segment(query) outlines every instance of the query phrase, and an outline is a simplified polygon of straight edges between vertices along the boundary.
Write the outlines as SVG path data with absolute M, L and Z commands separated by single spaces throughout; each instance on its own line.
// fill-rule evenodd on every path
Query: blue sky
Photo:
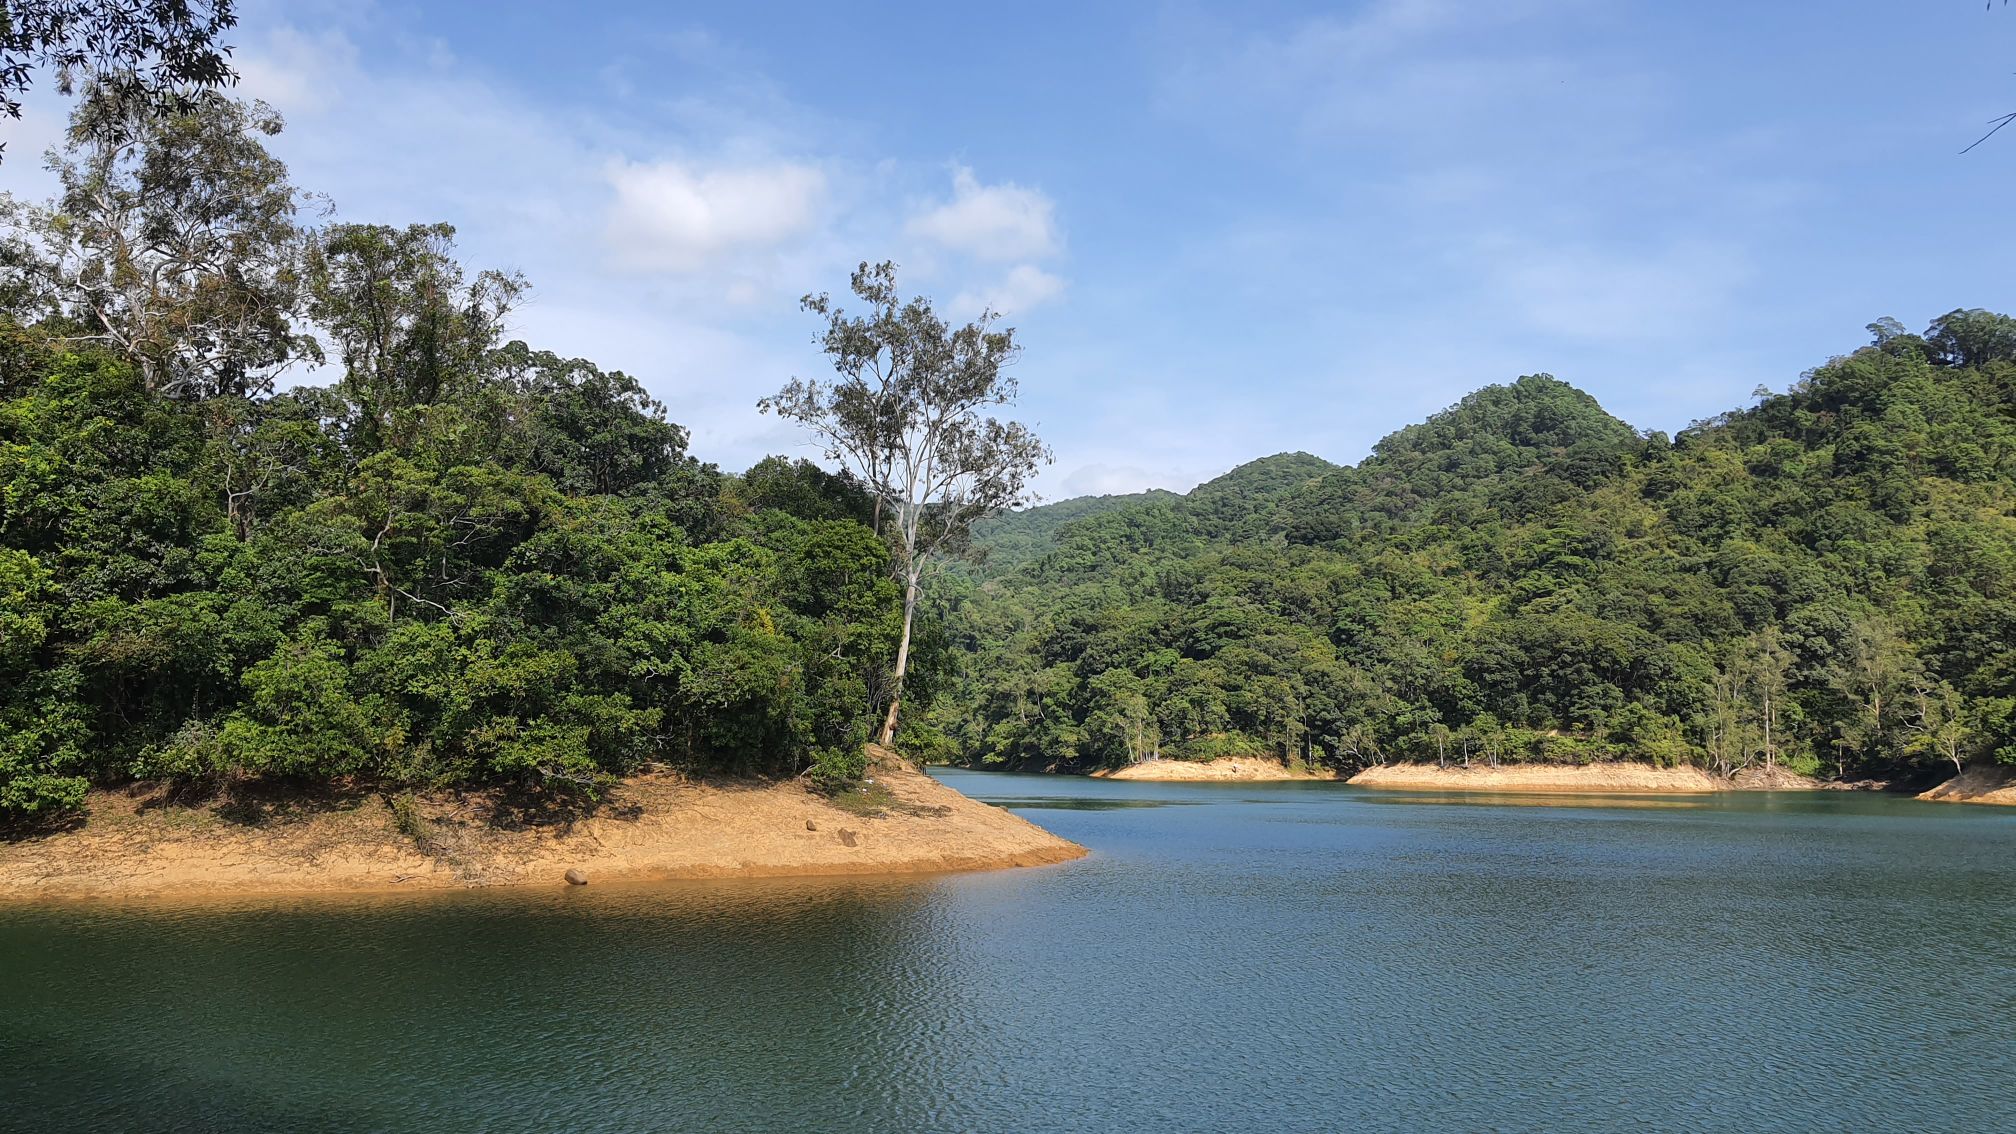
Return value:
M 1058 453 L 1039 485 L 1045 497 L 1192 485 L 1251 457 L 1300 448 L 1341 462 L 1478 386 L 1544 370 L 1583 387 L 1635 426 L 1673 431 L 1863 342 L 1863 325 L 1888 314 L 1915 328 L 1954 306 L 2016 307 L 2009 274 L 2016 238 L 1999 209 L 2016 167 L 2016 130 L 1960 157 L 1988 118 L 2016 108 L 2016 13 L 1969 0 L 1851 3 L 1378 0 L 1362 3 L 912 5 L 249 3 L 236 38 L 247 94 L 268 99 L 290 122 L 276 146 L 302 185 L 329 193 L 342 220 L 454 222 L 469 263 L 521 268 L 536 288 L 517 328 L 536 344 L 636 373 L 693 432 L 696 453 L 736 470 L 767 452 L 808 453 L 801 437 L 753 408 L 788 377 L 823 373 L 799 294 L 842 289 L 854 261 L 895 258 L 908 285 L 962 315 L 988 300 L 1009 311 L 1024 343 L 1021 409 Z M 47 113 L 13 132 L 15 155 L 37 151 Z M 30 188 L 29 161 L 8 161 L 10 187 Z

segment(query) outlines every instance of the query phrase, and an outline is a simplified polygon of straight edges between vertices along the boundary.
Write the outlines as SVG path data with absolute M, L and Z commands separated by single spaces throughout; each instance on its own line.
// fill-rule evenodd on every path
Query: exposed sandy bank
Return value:
M 1829 785 L 1819 779 L 1790 772 L 1781 767 L 1774 768 L 1768 771 L 1761 767 L 1753 766 L 1739 771 L 1722 783 L 1721 790 L 1758 791 L 1816 791 L 1828 789 Z
M 1229 757 L 1207 762 L 1170 759 L 1144 762 L 1117 769 L 1102 770 L 1091 773 L 1094 777 L 1121 780 L 1164 781 L 1254 781 L 1333 780 L 1339 777 L 1334 771 L 1326 769 L 1291 769 L 1279 760 L 1261 758 Z
M 1967 769 L 1961 774 L 1921 794 L 1917 798 L 1930 801 L 1991 804 L 2016 806 L 2016 767 L 2000 766 L 1975 766 Z
M 1590 765 L 1511 765 L 1443 768 L 1426 764 L 1393 764 L 1367 768 L 1348 779 L 1349 784 L 1369 788 L 1497 792 L 1698 794 L 1731 789 L 1731 784 L 1695 767 L 1659 767 L 1648 764 L 1619 762 Z
M 1081 857 L 1085 848 L 1050 834 L 1012 812 L 973 800 L 891 758 L 880 757 L 871 775 L 877 787 L 850 812 L 797 783 L 693 783 L 668 774 L 628 780 L 597 814 L 568 824 L 499 827 L 482 799 L 445 796 L 418 800 L 418 836 L 401 833 L 385 800 L 367 795 L 303 805 L 258 822 L 232 817 L 228 808 L 165 806 L 141 792 L 94 792 L 86 822 L 72 830 L 0 843 L 0 899 L 66 896 L 155 896 L 391 890 L 499 885 L 564 885 L 564 873 L 575 868 L 593 882 L 697 878 L 940 872 L 1048 864 Z

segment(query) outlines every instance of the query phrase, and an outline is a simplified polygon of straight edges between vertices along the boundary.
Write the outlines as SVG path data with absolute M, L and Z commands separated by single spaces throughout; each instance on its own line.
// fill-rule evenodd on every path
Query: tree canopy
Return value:
M 632 376 L 502 339 L 503 316 L 525 284 L 514 275 L 463 268 L 448 225 L 301 225 L 293 210 L 301 198 L 261 142 L 279 123 L 258 106 L 216 103 L 158 120 L 118 144 L 79 134 L 63 165 L 64 195 L 43 206 L 11 201 L 0 306 L 0 817 L 74 807 L 89 785 L 146 776 L 216 784 L 263 776 L 411 785 L 491 783 L 543 793 L 594 793 L 609 779 L 650 765 L 847 780 L 882 710 L 904 615 L 887 548 L 868 525 L 864 491 L 847 477 L 773 458 L 738 479 L 690 457 L 686 434 Z M 272 374 L 288 360 L 320 355 L 326 342 L 338 380 L 272 392 Z
M 189 111 L 196 96 L 235 83 L 237 76 L 229 64 L 230 49 L 219 38 L 237 23 L 233 0 L 123 0 L 7 0 L 0 8 L 0 113 L 15 120 L 21 118 L 20 96 L 30 88 L 36 70 L 54 71 L 58 89 L 66 93 L 81 83 L 92 88 L 115 113 L 88 117 L 76 123 L 104 140 L 124 141 L 124 127 L 138 117 Z

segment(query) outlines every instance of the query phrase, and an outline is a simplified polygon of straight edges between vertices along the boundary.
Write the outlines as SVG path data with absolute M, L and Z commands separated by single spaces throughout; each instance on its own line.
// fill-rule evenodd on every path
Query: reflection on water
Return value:
M 1109 799 L 1034 796 L 1017 798 L 990 798 L 989 802 L 1012 809 L 1041 809 L 1099 811 L 1118 810 L 1132 808 L 1154 808 L 1197 805 L 1206 801 L 1198 800 Z
M 915 1021 L 962 1012 L 962 990 L 949 986 L 943 914 L 924 885 L 782 883 L 307 900 L 262 908 L 59 910 L 13 917 L 4 944 L 10 975 L 38 989 L 34 1009 L 9 1020 L 3 1065 L 26 1076 L 5 1105 L 53 1113 L 88 1099 L 77 1128 L 116 1128 L 155 1111 L 165 1089 L 201 1127 L 256 1129 L 619 1129 L 670 1112 L 697 1129 L 726 1129 L 770 1111 L 782 1122 L 848 1095 L 896 1099 L 906 1094 L 879 1079 L 917 1074 L 916 1061 L 940 1055 L 913 1043 Z M 116 974 L 109 987 L 77 987 L 80 974 Z
M 1331 784 L 1179 784 L 947 773 L 962 790 L 1024 808 L 1095 854 L 1059 867 L 929 879 L 716 882 L 295 900 L 0 907 L 0 1130 L 816 1131 L 1391 1130 L 1993 1130 L 2016 1111 L 2007 997 L 2016 949 L 2016 814 L 1875 797 L 1488 797 L 1493 808 L 1446 796 L 1370 793 Z
M 1716 806 L 1715 796 L 1697 794 L 1665 796 L 1574 793 L 1441 791 L 1416 792 L 1388 790 L 1367 793 L 1362 801 L 1368 803 L 1491 806 L 1527 806 L 1557 808 L 1636 809 L 1700 809 Z

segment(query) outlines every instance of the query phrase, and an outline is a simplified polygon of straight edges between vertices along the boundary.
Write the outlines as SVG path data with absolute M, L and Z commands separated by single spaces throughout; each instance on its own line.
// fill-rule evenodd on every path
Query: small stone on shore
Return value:
M 844 846 L 853 847 L 857 845 L 857 839 L 856 832 L 850 829 L 842 828 L 838 833 L 840 841 Z
M 588 884 L 587 875 L 578 868 L 570 868 L 565 873 L 564 877 L 567 883 L 578 886 Z
M 805 829 L 809 831 L 815 831 L 818 829 L 814 820 L 808 818 L 805 822 Z

